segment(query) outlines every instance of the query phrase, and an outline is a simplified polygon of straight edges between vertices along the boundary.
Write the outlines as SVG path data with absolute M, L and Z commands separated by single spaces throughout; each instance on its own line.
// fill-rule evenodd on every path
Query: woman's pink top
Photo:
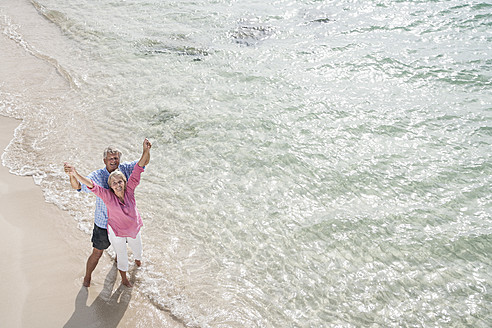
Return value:
M 144 169 L 137 164 L 136 164 L 128 180 L 124 196 L 124 203 L 122 203 L 116 195 L 109 189 L 101 187 L 93 182 L 94 188 L 88 188 L 103 200 L 108 210 L 108 223 L 118 237 L 128 237 L 135 238 L 143 224 L 142 220 L 136 206 L 134 191 L 140 182 L 140 177 Z

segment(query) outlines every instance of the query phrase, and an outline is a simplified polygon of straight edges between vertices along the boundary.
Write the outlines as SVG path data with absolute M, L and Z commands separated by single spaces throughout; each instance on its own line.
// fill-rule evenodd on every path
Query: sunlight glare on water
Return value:
M 185 2 L 138 1 L 112 2 L 40 0 L 35 3 L 41 13 L 59 29 L 70 52 L 50 53 L 49 47 L 35 49 L 55 59 L 77 86 L 59 101 L 84 121 L 91 121 L 91 131 L 69 146 L 87 155 L 99 152 L 108 140 L 122 148 L 128 161 L 139 156 L 140 140 L 147 136 L 153 141 L 152 159 L 136 195 L 144 221 L 144 246 L 147 265 L 139 273 L 137 289 L 159 310 L 169 312 L 188 327 L 353 327 L 450 326 L 487 327 L 492 324 L 489 307 L 491 285 L 491 186 L 490 142 L 491 78 L 490 43 L 491 5 L 475 1 L 277 1 L 273 3 L 221 1 Z M 40 158 L 23 166 L 43 173 L 40 183 L 53 194 L 52 200 L 72 212 L 83 229 L 91 225 L 91 198 L 64 194 L 66 181 L 58 182 L 61 172 Z M 55 109 L 47 110 L 36 129 L 62 137 L 79 126 Z M 42 151 L 56 158 L 58 150 L 33 132 L 35 126 L 27 126 L 24 133 L 43 146 Z M 10 166 L 20 174 L 27 173 L 13 151 L 5 153 Z M 98 168 L 99 159 L 77 158 L 87 171 Z M 70 207 L 65 197 L 73 197 L 79 206 Z M 29 147 L 19 139 L 19 147 Z

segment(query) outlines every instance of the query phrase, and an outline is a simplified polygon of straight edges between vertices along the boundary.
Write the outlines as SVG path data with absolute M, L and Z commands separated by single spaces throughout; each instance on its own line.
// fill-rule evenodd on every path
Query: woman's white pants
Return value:
M 117 257 L 117 266 L 120 271 L 128 271 L 129 265 L 127 249 L 127 242 L 131 249 L 132 249 L 135 260 L 142 260 L 142 246 L 141 235 L 140 230 L 136 237 L 137 238 L 125 237 L 117 237 L 108 223 L 108 233 L 109 239 L 116 253 Z

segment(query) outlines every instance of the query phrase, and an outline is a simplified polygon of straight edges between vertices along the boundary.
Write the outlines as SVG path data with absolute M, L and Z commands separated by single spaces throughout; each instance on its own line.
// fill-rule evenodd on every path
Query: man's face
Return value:
M 104 162 L 106 166 L 106 168 L 110 173 L 117 169 L 120 161 L 118 153 L 111 153 L 107 155 L 107 156 L 104 160 Z

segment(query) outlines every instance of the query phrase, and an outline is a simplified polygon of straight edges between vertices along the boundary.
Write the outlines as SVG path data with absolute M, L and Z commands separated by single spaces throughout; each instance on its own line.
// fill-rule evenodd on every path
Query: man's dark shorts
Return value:
M 94 227 L 91 242 L 92 240 L 93 246 L 93 247 L 100 250 L 104 250 L 106 249 L 110 246 L 110 242 L 108 237 L 108 233 L 107 229 L 105 229 L 101 228 L 94 224 Z

